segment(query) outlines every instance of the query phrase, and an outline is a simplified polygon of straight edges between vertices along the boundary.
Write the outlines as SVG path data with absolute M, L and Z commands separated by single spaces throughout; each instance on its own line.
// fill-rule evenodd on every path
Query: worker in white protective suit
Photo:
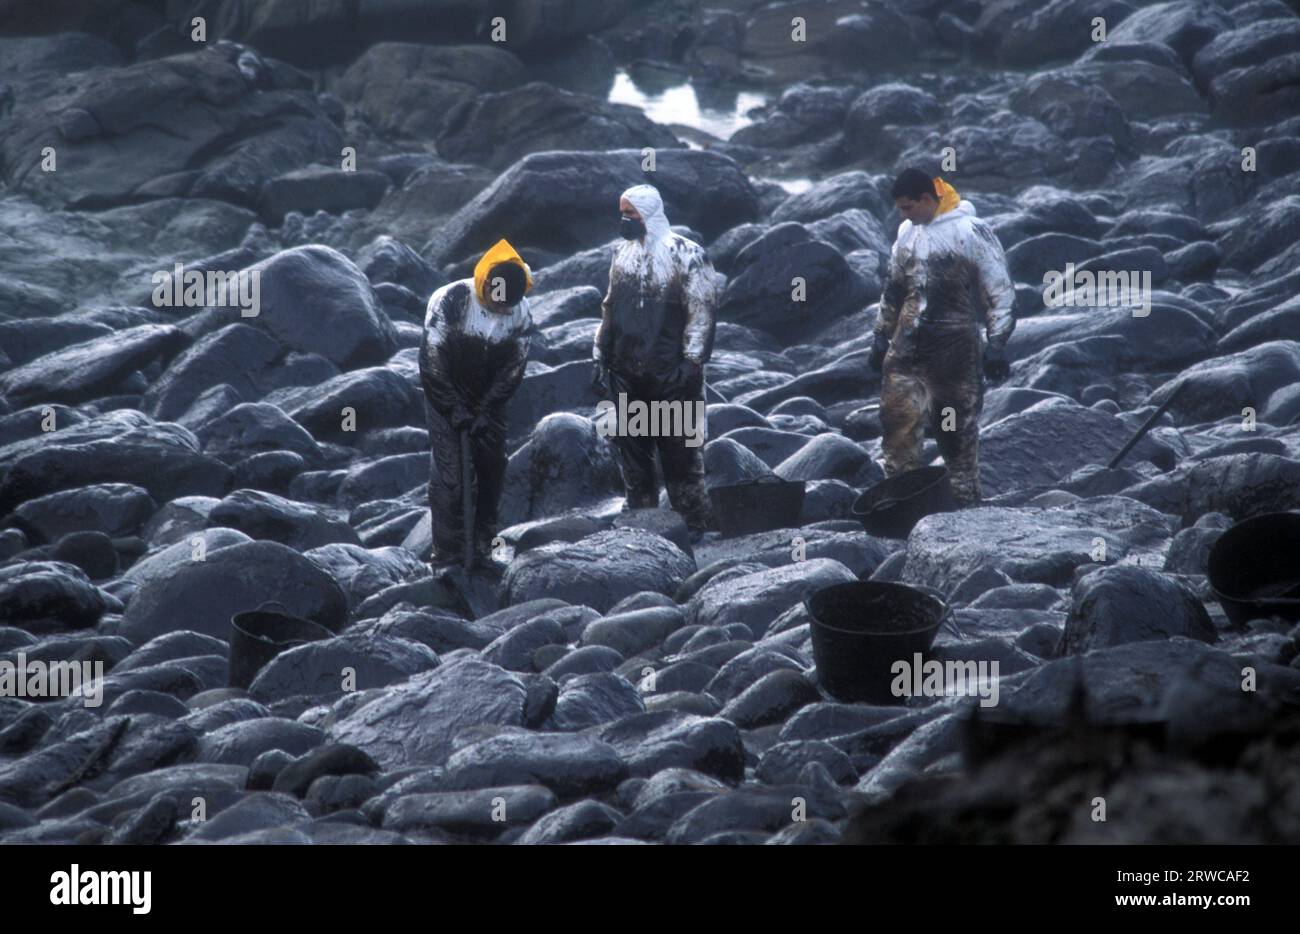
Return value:
M 925 429 L 929 426 L 949 471 L 956 498 L 967 506 L 981 500 L 978 461 L 978 418 L 983 406 L 983 375 L 998 383 L 1009 371 L 1003 350 L 1015 326 L 1012 310 L 1014 291 L 1002 246 L 993 230 L 976 216 L 975 208 L 948 184 L 915 168 L 900 173 L 891 191 L 903 220 L 891 253 L 888 276 L 874 330 L 871 368 L 883 371 L 880 412 L 884 466 L 887 477 L 920 467 Z
M 703 247 L 671 230 L 657 189 L 642 184 L 627 189 L 619 199 L 622 241 L 614 253 L 593 350 L 593 392 L 615 403 L 623 393 L 628 403 L 678 402 L 704 408 L 704 367 L 710 358 L 715 330 L 715 311 L 718 299 L 715 274 Z M 705 484 L 703 446 L 680 434 L 652 436 L 616 432 L 612 438 L 619 455 L 628 508 L 657 507 L 660 491 L 654 463 L 657 452 L 671 506 L 684 518 L 695 539 L 716 526 Z

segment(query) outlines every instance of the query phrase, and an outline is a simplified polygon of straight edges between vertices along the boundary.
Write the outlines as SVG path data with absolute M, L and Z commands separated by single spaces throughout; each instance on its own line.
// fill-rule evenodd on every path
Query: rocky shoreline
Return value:
M 100 664 L 101 700 L 0 695 L 0 843 L 372 843 L 1293 842 L 1299 835 L 1300 627 L 1278 616 L 1232 625 L 1206 581 L 1208 551 L 1233 523 L 1300 504 L 1300 12 L 1280 0 L 819 2 L 518 0 L 501 43 L 468 1 L 76 3 L 48 7 L 0 1 L 0 662 Z M 1000 236 L 1017 289 L 1010 379 L 986 393 L 980 444 L 984 507 L 925 518 L 906 540 L 869 537 L 849 511 L 858 492 L 881 478 L 878 401 L 866 358 L 897 218 L 888 183 L 907 164 L 947 177 Z M 617 193 L 644 180 L 657 185 L 676 228 L 704 246 L 725 282 L 709 379 L 707 467 L 711 487 L 767 476 L 807 482 L 798 526 L 694 543 L 668 508 L 625 512 L 614 453 L 593 422 L 589 356 L 617 231 Z M 534 270 L 532 358 L 509 412 L 510 459 L 502 505 L 501 606 L 479 617 L 429 564 L 428 446 L 416 360 L 426 299 L 506 236 Z M 910 583 L 946 594 L 954 619 L 934 643 L 937 660 L 999 664 L 999 701 L 991 715 L 959 695 L 884 706 L 838 702 L 817 680 L 805 594 L 859 578 Z M 229 687 L 231 617 L 271 600 L 332 635 L 276 656 L 245 690 Z M 1130 271 L 1150 283 L 1148 314 L 1095 300 L 1046 307 L 1044 274 Z M 727 140 L 608 99 L 620 74 L 649 97 L 687 84 L 699 105 L 743 124 Z M 157 277 L 177 268 L 202 274 L 257 273 L 246 302 L 156 302 Z M 1178 399 L 1119 467 L 1104 466 L 1144 420 L 1180 386 Z M 792 313 L 792 276 L 815 298 Z M 1094 796 L 1111 801 L 1105 823 L 1088 818 Z M 807 42 L 791 42 L 791 16 L 804 16 Z M 763 103 L 739 114 L 740 93 Z

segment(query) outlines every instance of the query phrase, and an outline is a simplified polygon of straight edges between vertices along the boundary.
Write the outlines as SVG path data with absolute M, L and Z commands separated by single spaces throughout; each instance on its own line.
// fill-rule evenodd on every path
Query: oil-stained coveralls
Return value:
M 982 357 L 985 352 L 1000 355 L 1016 324 L 1011 312 L 1014 293 L 1001 244 L 992 229 L 976 216 L 974 207 L 940 179 L 934 180 L 940 207 L 928 225 L 902 221 L 892 250 L 887 281 L 874 334 L 878 347 L 885 346 L 880 412 L 885 473 L 889 476 L 923 466 L 920 458 L 925 429 L 929 425 L 949 472 L 956 497 L 965 504 L 978 503 L 981 497 L 978 464 L 978 419 L 983 403 Z
M 619 393 L 626 393 L 628 402 L 680 401 L 691 405 L 704 400 L 704 366 L 710 358 L 716 325 L 717 285 L 713 268 L 702 246 L 671 231 L 659 192 L 650 185 L 637 185 L 622 193 L 636 209 L 645 227 L 644 241 L 626 238 L 615 251 L 593 350 L 597 390 L 617 404 Z M 670 503 L 694 532 L 716 527 L 705 483 L 703 445 L 687 446 L 685 437 L 630 437 L 620 432 L 612 438 L 619 455 L 628 508 L 657 507 L 660 492 L 653 457 L 658 454 Z
M 475 549 L 480 562 L 489 552 L 496 529 L 497 510 L 507 463 L 505 407 L 523 378 L 529 350 L 531 317 L 526 297 L 500 312 L 489 305 L 493 287 L 488 274 L 499 262 L 521 265 L 527 289 L 532 287 L 529 269 L 507 241 L 501 239 L 477 264 L 472 278 L 452 282 L 435 291 L 428 302 L 419 361 L 431 447 L 431 474 L 428 488 L 435 562 L 461 559 L 465 533 L 462 508 L 462 431 L 468 428 L 475 485 Z

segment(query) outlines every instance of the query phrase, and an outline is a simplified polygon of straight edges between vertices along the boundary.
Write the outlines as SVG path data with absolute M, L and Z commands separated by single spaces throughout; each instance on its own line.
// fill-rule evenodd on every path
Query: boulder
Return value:
M 410 290 L 418 303 L 418 318 L 422 318 L 428 296 L 447 281 L 409 246 L 397 238 L 384 234 L 376 238 L 357 253 L 355 260 L 358 267 L 375 286 L 381 283 L 399 285 Z
M 558 413 L 544 417 L 537 425 L 527 443 L 512 455 L 507 468 L 500 508 L 500 519 L 503 526 L 556 515 L 571 510 L 594 507 L 601 499 L 621 494 L 623 485 L 611 444 L 599 435 L 595 424 L 589 419 L 566 413 Z
M 336 721 L 328 730 L 331 741 L 352 744 L 371 756 L 385 771 L 414 766 L 442 766 L 455 749 L 453 742 L 457 734 L 476 725 L 521 726 L 526 688 L 518 677 L 497 666 L 472 657 L 461 657 L 382 690 L 376 698 Z
M 66 73 L 60 83 L 30 87 L 16 99 L 0 154 L 9 187 L 32 192 L 68 207 L 97 209 L 155 197 L 214 197 L 251 207 L 263 180 L 341 149 L 343 138 L 339 128 L 323 111 L 305 74 L 263 61 L 255 52 L 229 44 L 111 68 L 102 66 Z M 61 162 L 82 167 L 74 172 L 31 172 L 34 162 L 22 154 L 41 151 L 55 129 Z M 170 113 L 169 132 L 162 132 L 154 122 L 156 112 Z
M 187 495 L 221 495 L 229 486 L 232 471 L 220 462 L 201 453 L 199 443 L 193 434 L 177 424 L 155 423 L 138 411 L 122 410 L 14 445 L 0 451 L 0 464 L 8 460 L 9 467 L 0 480 L 0 515 L 6 514 L 25 501 L 67 489 L 105 483 L 129 483 L 144 488 L 157 503 Z
M 252 541 L 214 550 L 202 560 L 190 560 L 170 573 L 146 578 L 130 602 L 121 624 L 119 633 L 139 646 L 157 636 L 181 628 L 227 640 L 230 635 L 231 618 L 235 613 L 255 609 L 268 600 L 278 601 L 291 614 L 317 622 L 334 632 L 343 628 L 347 618 L 347 599 L 337 583 L 308 559 L 282 544 L 269 541 Z
M 537 152 L 520 159 L 443 225 L 425 250 L 437 264 L 462 259 L 492 240 L 504 237 L 522 251 L 533 245 L 566 255 L 607 242 L 615 230 L 617 193 L 647 180 L 641 170 L 642 152 L 638 149 L 601 152 Z M 746 176 L 730 158 L 706 150 L 666 149 L 657 151 L 657 169 L 650 181 L 661 191 L 669 220 L 699 230 L 707 240 L 738 223 L 757 217 L 757 198 Z M 545 289 L 563 287 L 547 278 Z M 609 272 L 607 259 L 602 272 Z
M 243 274 L 259 277 L 259 314 L 242 318 L 241 322 L 264 330 L 286 349 L 317 354 L 344 369 L 385 362 L 396 348 L 396 336 L 391 322 L 383 311 L 366 276 L 347 257 L 327 246 L 313 244 L 284 250 L 248 268 Z M 209 309 L 196 326 L 209 331 L 226 324 L 228 309 Z
M 1116 100 L 1102 87 L 1074 69 L 1063 69 L 1059 71 L 1041 72 L 1027 76 L 1010 95 L 1009 102 L 1013 111 L 1040 121 L 1063 139 L 1072 139 L 1103 136 L 1109 137 L 1117 147 L 1126 148 L 1132 147 L 1132 137 L 1124 112 Z
M 236 403 L 251 398 L 259 398 L 274 385 L 275 370 L 284 358 L 284 349 L 275 339 L 255 327 L 237 323 L 227 325 L 204 335 L 173 360 L 143 394 L 140 407 L 154 417 L 167 420 L 182 420 L 193 427 L 231 407 L 220 403 L 233 399 Z M 221 400 L 210 400 L 215 404 L 204 404 L 204 399 L 212 392 L 221 392 Z
M 1223 266 L 1244 271 L 1253 270 L 1280 254 L 1300 237 L 1300 195 L 1290 194 L 1281 197 L 1264 200 L 1248 217 L 1238 217 L 1224 223 L 1225 228 L 1216 241 L 1223 254 Z M 1300 53 L 1288 57 L 1296 61 L 1297 78 L 1293 79 L 1292 92 L 1300 97 Z
M 719 320 L 763 331 L 773 335 L 808 336 L 826 328 L 842 316 L 858 309 L 864 296 L 862 284 L 844 261 L 840 247 L 815 239 L 811 231 L 800 223 L 786 222 L 771 228 L 740 251 L 736 257 L 717 312 Z M 794 295 L 796 280 L 803 280 L 800 296 Z
M 1082 3 L 1065 0 L 1051 0 L 1041 4 L 997 4 L 983 9 L 975 27 L 979 50 L 989 53 L 1000 63 L 1020 67 L 1040 65 L 1054 60 L 1071 58 L 1088 48 L 1095 17 L 1102 17 L 1108 25 L 1120 22 L 1133 11 L 1132 5 L 1121 0 L 1088 0 Z M 1010 28 L 1005 28 L 1001 17 L 1023 12 Z
M 1024 411 L 1008 416 L 983 429 L 980 434 L 980 477 L 982 491 L 986 497 L 1058 484 L 1076 470 L 1087 465 L 1107 463 L 1131 437 L 1133 428 L 1119 418 L 1097 409 L 1049 401 L 1037 404 Z M 1165 470 L 1174 468 L 1175 452 L 1147 436 L 1128 455 L 1129 463 L 1149 459 Z
M 943 108 L 932 94 L 907 84 L 890 82 L 872 87 L 857 97 L 848 108 L 843 127 L 845 146 L 856 152 L 881 151 L 881 138 L 887 138 L 887 133 L 881 133 L 885 126 L 913 126 L 932 122 L 940 116 Z M 892 157 L 897 152 L 881 152 Z
M 476 95 L 460 109 L 453 124 L 445 125 L 437 140 L 439 154 L 452 160 L 480 164 L 498 171 L 507 169 L 522 156 L 559 150 L 656 150 L 656 158 L 672 149 L 684 147 L 671 131 L 649 119 L 640 109 L 627 104 L 619 104 L 534 81 L 519 87 Z
M 756 640 L 763 636 L 772 622 L 792 607 L 797 605 L 812 591 L 832 584 L 856 580 L 856 576 L 840 562 L 829 558 L 814 558 L 730 578 L 717 578 L 705 585 L 691 600 L 687 609 L 688 622 L 708 626 L 723 626 L 735 622 L 746 624 Z
M 1090 651 L 1133 642 L 1183 637 L 1210 643 L 1217 641 L 1216 631 L 1203 605 L 1186 586 L 1163 574 L 1147 568 L 1131 566 L 1110 566 L 1088 573 L 1075 583 L 1061 645 L 1061 654 L 1083 654 Z
M 1048 584 L 1057 587 L 1071 581 L 1075 567 L 1093 562 L 1103 554 L 1107 563 L 1147 556 L 1153 565 L 1174 530 L 1175 519 L 1133 499 L 1119 496 L 1103 496 L 1048 509 L 985 507 L 929 516 L 921 520 L 908 537 L 902 582 L 924 584 L 949 594 L 973 571 L 986 566 L 998 569 L 1015 582 Z
M 229 724 L 210 731 L 201 738 L 197 751 L 199 762 L 251 766 L 258 756 L 271 749 L 279 749 L 293 756 L 302 755 L 319 746 L 324 738 L 322 731 L 306 724 L 279 717 L 264 717 Z
M 1188 526 L 1206 513 L 1221 512 L 1238 521 L 1266 512 L 1300 509 L 1300 460 L 1272 454 L 1241 453 L 1211 457 L 1137 484 L 1125 490 L 1124 495 L 1180 518 Z
M 854 487 L 863 488 L 884 478 L 883 470 L 862 447 L 838 433 L 827 432 L 815 436 L 796 452 L 777 465 L 773 471 L 785 480 L 840 480 Z
M 624 657 L 631 657 L 640 652 L 659 646 L 668 635 L 681 628 L 685 621 L 681 610 L 674 607 L 655 607 L 611 614 L 593 621 L 584 628 L 581 639 L 584 646 L 599 646 L 614 649 Z
M 624 598 L 647 590 L 671 596 L 695 568 L 694 561 L 666 539 L 640 529 L 624 528 L 600 532 L 576 542 L 541 546 L 518 557 L 508 567 L 503 582 L 509 602 L 515 604 L 544 597 L 551 597 L 589 606 L 603 613 Z
M 866 392 L 866 371 L 868 351 L 858 350 L 846 353 L 829 363 L 790 379 L 783 377 L 779 384 L 740 394 L 731 400 L 762 411 L 785 400 L 806 395 L 827 406 L 862 398 Z
M 230 463 L 261 453 L 282 450 L 296 453 L 309 463 L 319 463 L 322 458 L 321 450 L 309 432 L 273 404 L 260 403 L 241 403 L 204 422 L 195 432 L 202 444 L 206 453 Z
M 569 677 L 561 687 L 549 722 L 556 729 L 563 731 L 579 731 L 644 712 L 645 705 L 638 689 L 625 678 L 615 672 L 595 672 Z
M 732 430 L 717 438 L 717 442 L 734 442 L 753 454 L 770 467 L 775 468 L 810 444 L 808 436 L 794 432 L 762 427 L 743 427 Z
M 413 580 L 427 573 L 427 565 L 404 548 L 389 546 L 368 549 L 355 544 L 331 543 L 305 551 L 304 556 L 328 573 L 342 586 L 352 607 L 357 607 L 366 599 L 388 587 Z
M 778 99 L 771 111 L 763 120 L 743 126 L 729 137 L 730 144 L 761 147 L 783 147 L 818 140 L 832 133 L 840 127 L 852 92 L 849 88 L 817 87 L 800 82 L 786 89 Z
M 626 764 L 630 776 L 649 778 L 666 769 L 690 769 L 730 782 L 739 781 L 744 771 L 744 749 L 739 731 L 734 724 L 720 718 L 704 717 L 669 710 L 629 716 L 595 730 L 595 736 L 614 747 Z
M 361 433 L 383 428 L 425 424 L 419 390 L 411 379 L 395 367 L 381 365 L 340 374 L 317 385 L 276 390 L 268 395 L 265 401 L 275 405 L 320 440 L 329 440 L 338 443 L 358 443 Z
M 170 325 L 146 324 L 101 336 L 48 353 L 0 375 L 0 393 L 17 405 L 41 402 L 83 402 L 114 391 L 128 377 L 157 359 L 170 357 L 190 343 L 187 335 Z
M 807 223 L 823 219 L 851 208 L 859 208 L 879 219 L 885 217 L 892 206 L 882 191 L 883 177 L 870 175 L 861 171 L 850 171 L 836 174 L 816 182 L 806 190 L 790 196 L 773 211 L 770 220 L 775 224 L 790 221 Z
M 336 214 L 355 209 L 368 210 L 377 206 L 392 185 L 389 177 L 382 172 L 374 170 L 347 170 L 330 166 L 311 165 L 268 179 L 261 187 L 259 210 L 268 223 L 278 225 L 291 210 L 310 215 L 318 211 Z
M 1098 255 L 1104 250 L 1101 243 L 1096 240 L 1068 233 L 1044 232 L 1027 238 L 1011 246 L 1006 252 L 1008 269 L 1014 281 L 1027 283 L 1035 287 L 1045 284 L 1044 275 L 1049 272 L 1058 272 L 1063 274 L 1068 263 L 1079 263 Z
M 1177 423 L 1214 421 L 1223 418 L 1244 419 L 1243 409 L 1253 408 L 1257 416 L 1266 409 L 1267 400 L 1276 391 L 1300 380 L 1300 344 L 1292 340 L 1274 340 L 1242 351 L 1204 360 L 1189 367 L 1151 392 L 1147 404 L 1158 405 L 1163 403 L 1181 382 L 1187 385 L 1168 410 Z
M 537 364 L 530 364 L 523 381 L 508 403 L 506 411 L 507 434 L 512 443 L 523 442 L 531 431 L 538 430 L 546 417 L 559 412 L 583 413 L 593 411 L 598 400 L 590 390 L 591 372 L 590 345 L 587 351 L 580 359 L 560 363 L 552 368 Z
M 266 704 L 300 695 L 322 698 L 334 698 L 352 690 L 362 691 L 390 685 L 437 666 L 439 657 L 426 646 L 404 639 L 364 634 L 345 634 L 334 638 L 300 645 L 278 654 L 259 671 L 249 688 L 249 695 Z
M 1269 18 L 1217 33 L 1195 53 L 1190 67 L 1200 88 L 1208 88 L 1217 77 L 1235 69 L 1252 66 L 1294 51 L 1300 44 L 1300 21 L 1293 14 L 1288 17 Z
M 586 800 L 558 808 L 538 820 L 515 842 L 520 845 L 551 845 L 602 837 L 611 833 L 623 818 L 622 814 L 610 806 L 591 800 Z
M 1213 352 L 1216 336 L 1213 328 L 1191 311 L 1153 295 L 1148 314 L 1134 314 L 1134 307 L 1127 305 L 1083 304 L 1048 308 L 1047 313 L 1020 321 L 1007 346 L 1008 355 L 1017 360 L 1045 354 L 1016 372 L 1017 381 L 1041 386 L 1042 380 L 1034 380 L 1031 374 L 1051 361 L 1045 352 L 1057 343 L 1078 344 L 1097 338 L 1120 338 L 1104 345 L 1114 364 L 1148 367 L 1163 366 L 1184 366 Z M 1138 312 L 1147 310 L 1138 305 Z
M 399 832 L 425 835 L 441 832 L 452 833 L 475 839 L 493 838 L 504 832 L 527 826 L 555 808 L 557 801 L 553 793 L 541 785 L 517 785 L 471 791 L 414 793 L 397 797 L 383 814 L 384 827 Z M 493 813 L 499 804 L 506 820 L 494 820 Z
M 1233 24 L 1228 16 L 1218 5 L 1198 0 L 1173 0 L 1139 9 L 1125 19 L 1108 34 L 1107 42 L 1160 42 L 1170 47 L 1186 63 L 1190 63 L 1197 52 L 1218 35 L 1231 29 Z
M 332 516 L 320 509 L 259 490 L 241 489 L 231 493 L 212 509 L 209 516 L 211 522 L 243 532 L 252 538 L 277 541 L 299 551 L 303 551 L 336 542 L 345 544 L 360 545 L 360 539 L 344 519 Z
M 706 444 L 704 448 L 706 482 L 709 487 L 737 485 L 773 475 L 773 471 L 762 461 L 736 440 L 729 438 L 720 438 Z
M 93 627 L 105 612 L 119 610 L 121 604 L 93 585 L 82 569 L 70 564 L 52 561 L 25 561 L 0 567 L 0 616 L 11 626 L 37 633 Z
M 158 507 L 144 488 L 125 483 L 106 483 L 65 490 L 29 500 L 16 509 L 10 521 L 22 529 L 32 543 L 52 542 L 70 533 L 89 530 L 98 531 L 117 538 L 135 534 Z
M 1232 697 L 1241 698 L 1241 666 L 1229 655 L 1194 639 L 1177 638 L 1132 642 L 1048 662 L 1001 691 L 999 713 L 1010 721 L 1045 726 L 1063 726 L 1070 715 L 1071 706 L 1080 685 L 1083 689 L 1085 714 L 1093 724 L 1136 722 L 1145 723 L 1160 719 L 1164 701 L 1180 683 L 1192 677 L 1215 687 L 1220 704 Z
M 427 450 L 395 455 L 353 464 L 347 471 L 338 490 L 338 502 L 343 506 L 352 508 L 378 500 L 398 498 L 407 493 L 428 483 L 430 470 L 430 456 Z
M 540 328 L 547 328 L 583 319 L 599 318 L 603 291 L 591 286 L 575 286 L 555 289 L 541 294 L 529 294 L 530 312 L 535 325 Z
M 1219 340 L 1218 349 L 1223 353 L 1236 353 L 1266 343 L 1285 339 L 1300 332 L 1296 329 L 1300 324 L 1300 297 L 1282 303 L 1270 310 L 1258 313 L 1234 327 Z
M 503 90 L 517 84 L 524 68 L 514 53 L 488 45 L 429 45 L 410 42 L 385 42 L 371 46 L 348 67 L 335 86 L 336 92 L 379 130 L 400 135 L 430 138 L 440 137 L 450 119 L 461 107 L 469 105 L 479 93 Z

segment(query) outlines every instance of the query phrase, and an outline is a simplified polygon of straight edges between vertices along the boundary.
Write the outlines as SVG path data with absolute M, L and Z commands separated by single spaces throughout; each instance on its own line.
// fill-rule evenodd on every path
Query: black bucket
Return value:
M 871 536 L 891 538 L 907 538 L 915 524 L 928 515 L 956 510 L 959 506 L 953 491 L 948 470 L 941 466 L 931 466 L 908 471 L 886 479 L 865 490 L 852 504 L 852 512 Z
M 915 654 L 928 651 L 950 611 L 945 603 L 933 594 L 902 584 L 885 582 L 859 581 L 837 584 L 814 591 L 805 598 L 804 605 L 811 619 L 811 640 L 820 683 L 831 694 L 842 701 L 892 705 L 903 701 L 889 690 L 896 675 L 889 669 L 899 659 L 911 664 Z
M 1278 512 L 1259 515 L 1233 525 L 1218 538 L 1208 557 L 1207 572 L 1212 591 L 1232 623 L 1240 628 L 1250 619 L 1274 616 L 1293 621 L 1300 621 L 1300 550 L 1300 512 Z
M 714 513 L 723 536 L 732 537 L 784 528 L 797 527 L 800 523 L 805 493 L 805 481 L 786 481 L 772 474 L 739 484 L 714 487 L 709 491 Z
M 302 644 L 332 638 L 335 634 L 317 623 L 281 612 L 270 611 L 267 607 L 280 605 L 267 603 L 254 610 L 235 614 L 231 621 L 229 672 L 229 686 L 247 689 L 264 666 L 281 652 Z

